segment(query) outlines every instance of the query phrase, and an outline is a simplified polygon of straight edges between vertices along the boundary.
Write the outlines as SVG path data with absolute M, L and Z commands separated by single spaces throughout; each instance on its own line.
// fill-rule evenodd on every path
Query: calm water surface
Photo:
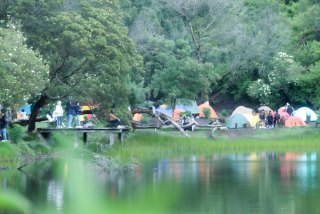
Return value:
M 281 153 L 267 152 L 262 153 L 234 154 L 162 159 L 143 162 L 135 172 L 106 172 L 102 170 L 85 173 L 89 180 L 85 185 L 99 185 L 93 196 L 114 203 L 118 203 L 122 206 L 131 205 L 138 201 L 141 206 L 147 206 L 153 203 L 163 208 L 160 213 L 263 213 L 320 213 L 320 179 L 319 174 L 320 170 L 319 153 L 299 153 L 285 152 Z M 0 171 L 0 185 L 3 190 L 15 190 L 26 196 L 35 207 L 47 206 L 59 213 L 63 213 L 66 206 L 71 203 L 76 193 L 74 185 L 76 176 L 70 176 L 72 169 L 79 168 L 86 172 L 85 161 L 78 161 L 71 163 L 65 159 L 51 160 L 53 159 L 31 164 L 22 173 L 16 170 Z M 154 202 L 148 200 L 153 197 L 159 196 Z M 85 187 L 82 194 L 86 194 Z

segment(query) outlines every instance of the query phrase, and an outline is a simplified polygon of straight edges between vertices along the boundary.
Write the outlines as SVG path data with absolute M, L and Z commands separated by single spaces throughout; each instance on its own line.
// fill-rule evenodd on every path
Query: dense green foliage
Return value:
M 8 129 L 8 131 L 10 135 L 10 139 L 12 142 L 17 144 L 18 143 L 22 140 L 23 136 L 23 130 L 21 126 L 17 124 L 14 124 L 13 127 Z
M 227 0 L 222 2 L 218 0 L 160 0 L 77 0 L 63 1 L 51 0 L 46 1 L 28 0 L 8 0 L 0 4 L 1 29 L 0 36 L 5 42 L 1 44 L 0 74 L 7 77 L 1 85 L 6 85 L 0 92 L 1 103 L 9 105 L 20 104 L 28 100 L 36 104 L 34 114 L 42 107 L 64 98 L 84 102 L 92 101 L 102 111 L 97 113 L 100 119 L 105 120 L 110 109 L 114 108 L 124 124 L 131 116 L 127 107 L 141 105 L 150 99 L 174 107 L 177 99 L 200 99 L 214 101 L 216 97 L 223 95 L 231 97 L 235 100 L 249 100 L 258 105 L 267 105 L 275 109 L 288 101 L 295 106 L 308 105 L 315 108 L 320 108 L 320 96 L 318 92 L 320 32 L 318 15 L 320 6 L 318 1 L 306 0 L 241 0 L 237 1 Z M 19 42 L 19 47 L 12 44 L 10 37 Z M 27 80 L 31 84 L 22 84 Z

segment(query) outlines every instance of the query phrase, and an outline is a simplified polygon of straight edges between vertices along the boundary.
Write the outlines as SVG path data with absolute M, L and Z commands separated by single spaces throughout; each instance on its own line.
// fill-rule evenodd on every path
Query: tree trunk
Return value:
M 38 113 L 40 108 L 43 107 L 48 99 L 49 98 L 45 95 L 41 95 L 40 99 L 37 101 L 33 109 L 29 119 L 28 132 L 31 132 L 35 130 L 35 125 L 37 118 Z

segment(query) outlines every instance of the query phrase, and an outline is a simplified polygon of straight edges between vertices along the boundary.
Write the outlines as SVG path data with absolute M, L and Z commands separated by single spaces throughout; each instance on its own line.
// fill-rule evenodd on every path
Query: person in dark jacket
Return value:
M 291 105 L 288 105 L 287 109 L 287 113 L 291 116 L 291 115 L 293 111 L 293 107 L 292 109 Z
M 7 127 L 8 122 L 8 118 L 4 111 L 4 109 L 2 109 L 1 112 L 0 127 L 1 125 L 0 135 L 1 133 L 3 137 L 2 141 L 4 142 L 7 141 L 6 129 Z
M 273 117 L 271 111 L 269 111 L 269 113 L 267 117 L 267 127 L 269 128 L 270 127 L 271 129 L 273 122 Z
M 77 115 L 76 128 L 82 128 L 80 121 L 80 119 L 81 111 L 82 111 L 79 105 L 79 103 L 80 102 L 76 101 L 74 109 L 75 111 L 76 117 Z
M 66 105 L 66 110 L 65 108 L 67 115 L 67 128 L 72 128 L 71 125 L 73 119 L 73 115 L 74 116 L 76 115 L 75 111 L 75 107 L 77 106 L 71 104 L 71 101 L 68 101 Z
M 277 123 L 279 126 L 280 122 L 280 114 L 278 112 L 278 110 L 277 110 L 274 116 L 274 127 L 276 127 Z

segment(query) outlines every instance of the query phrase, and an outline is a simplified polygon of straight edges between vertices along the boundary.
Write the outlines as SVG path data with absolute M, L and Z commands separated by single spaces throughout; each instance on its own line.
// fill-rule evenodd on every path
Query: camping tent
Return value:
M 22 110 L 23 108 L 26 113 L 27 114 L 31 114 L 31 105 L 26 104 L 21 106 L 20 107 L 18 111 L 19 112 L 23 111 Z
M 184 112 L 186 111 L 182 109 L 175 109 L 174 114 L 174 119 L 175 121 L 178 120 L 178 117 L 177 117 L 179 113 Z
M 270 110 L 272 114 L 273 112 L 273 111 L 270 107 L 266 106 L 263 106 L 258 109 L 260 111 L 264 110 L 266 114 L 266 116 L 269 112 Z
M 209 108 L 211 112 L 211 113 L 210 117 L 213 118 L 218 118 L 217 114 L 216 113 L 212 107 L 210 105 L 206 104 L 202 104 L 199 106 L 198 107 L 200 111 L 200 117 L 204 117 L 203 108 Z
M 243 114 L 250 123 L 251 128 L 252 127 L 256 127 L 256 126 L 259 121 L 259 116 L 255 116 L 251 114 Z
M 141 120 L 143 117 L 143 115 L 139 113 L 136 113 L 136 115 L 135 113 L 132 119 L 132 120 L 137 121 L 141 121 Z
M 315 112 L 309 108 L 305 107 L 302 107 L 295 111 L 295 116 L 299 117 L 300 118 L 304 121 L 306 121 L 307 114 L 308 114 L 312 117 L 310 119 L 311 121 L 315 121 L 317 120 L 317 116 Z
M 179 99 L 176 106 L 176 109 L 182 109 L 186 111 L 190 111 L 192 115 L 193 114 L 200 114 L 201 112 L 197 105 L 196 101 L 192 100 L 189 100 L 189 101 L 191 104 L 184 105 Z
M 252 114 L 252 112 L 253 110 L 249 108 L 247 108 L 243 106 L 240 106 L 236 108 L 231 115 L 231 117 L 238 113 L 243 114 Z
M 237 128 L 243 128 L 244 123 L 245 124 L 247 124 L 248 121 L 246 117 L 243 115 L 239 113 L 237 113 L 233 115 L 229 120 L 226 125 L 227 128 L 235 128 L 236 123 L 237 124 Z
M 280 118 L 284 118 L 282 117 L 287 118 L 288 118 L 292 115 L 290 115 L 286 112 L 283 110 L 277 112 L 280 114 Z M 276 112 L 274 112 L 273 113 L 272 112 L 273 118 Z
M 306 124 L 303 120 L 298 117 L 291 117 L 285 120 L 285 125 L 286 127 L 299 126 L 306 126 Z
M 167 109 L 167 107 L 163 107 L 168 105 L 162 105 L 158 107 L 157 110 L 161 111 L 163 113 L 168 115 L 172 115 L 173 111 L 172 109 Z

